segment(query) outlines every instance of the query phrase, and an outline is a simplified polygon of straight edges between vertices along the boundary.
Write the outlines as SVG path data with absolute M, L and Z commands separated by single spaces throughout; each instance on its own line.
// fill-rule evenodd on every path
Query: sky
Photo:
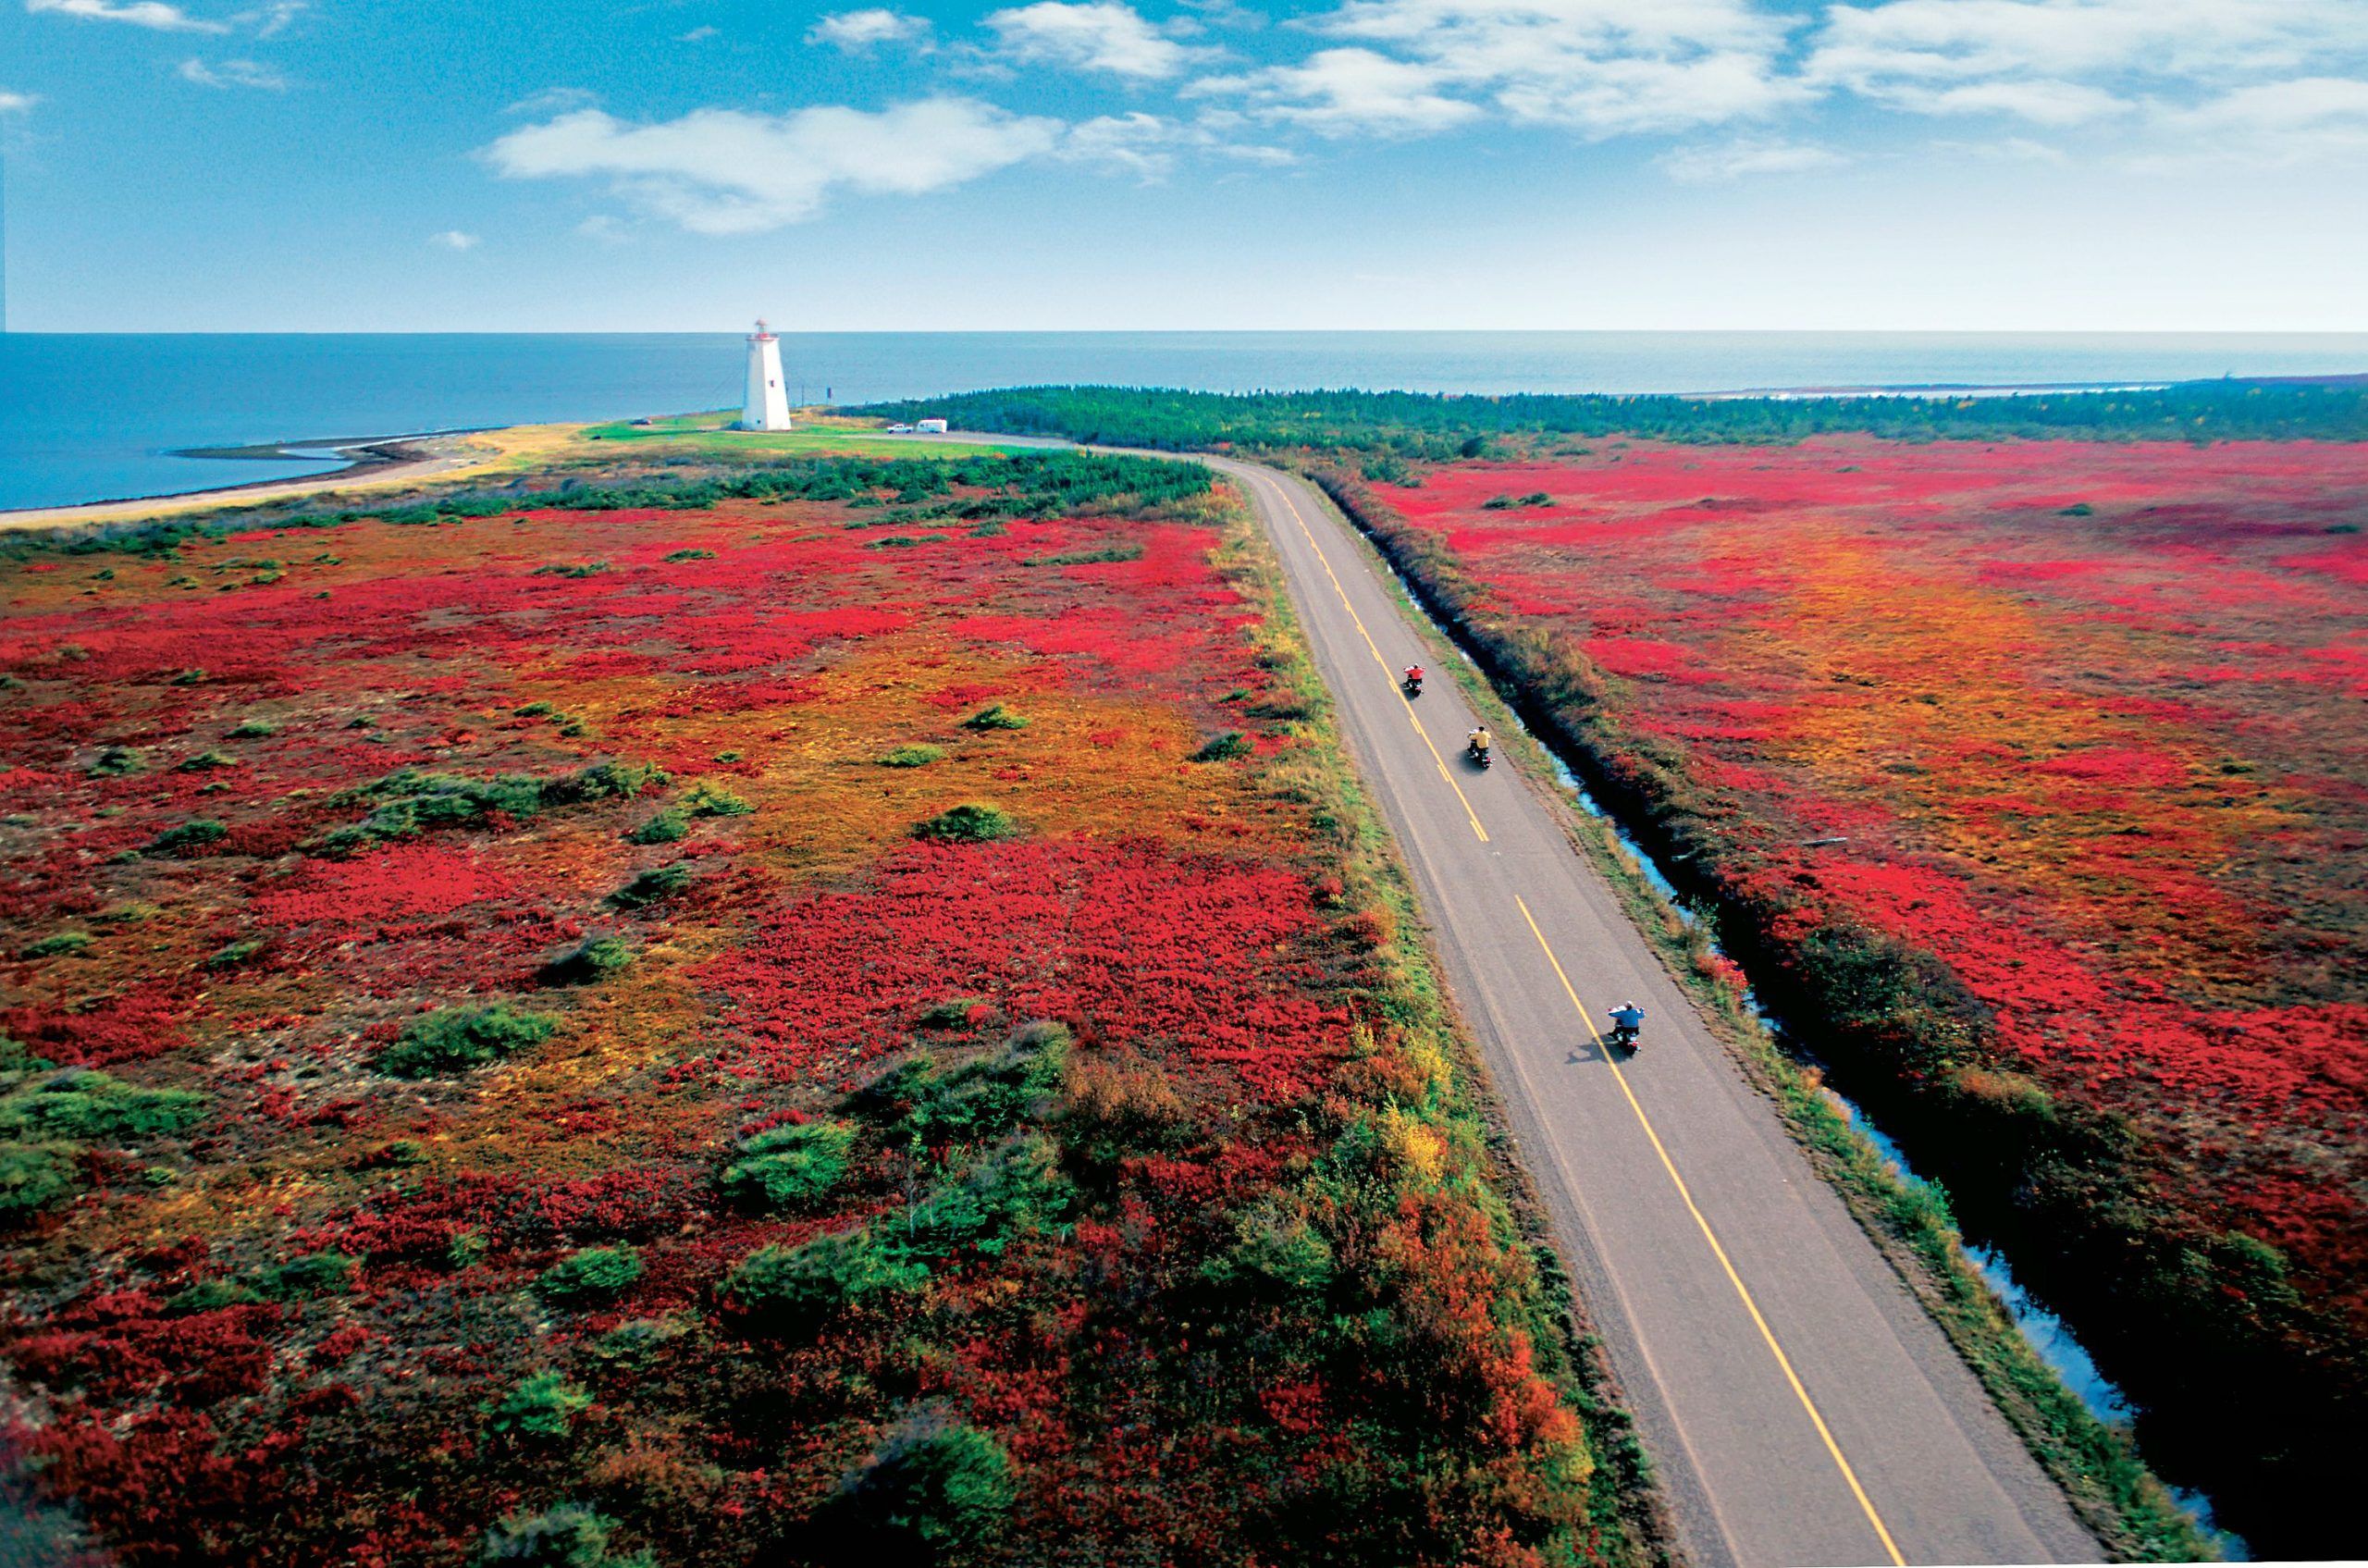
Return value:
M 1314 4 L 1079 0 L 907 10 L 717 0 L 0 0 L 0 146 L 6 157 L 8 325 L 20 331 L 677 330 L 733 328 L 760 311 L 794 330 L 1281 328 L 2368 330 L 2368 0 L 1322 0 Z

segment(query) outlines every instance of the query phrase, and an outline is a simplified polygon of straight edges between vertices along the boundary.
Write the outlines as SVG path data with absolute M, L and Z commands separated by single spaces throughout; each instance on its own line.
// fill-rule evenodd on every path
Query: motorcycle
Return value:
M 1409 674 L 1401 681 L 1401 686 L 1408 698 L 1419 698 L 1423 689 L 1423 677 L 1419 674 Z
M 1475 742 L 1467 745 L 1467 751 L 1471 759 L 1479 769 L 1486 771 L 1492 765 L 1493 748 L 1479 746 Z
M 1640 1027 L 1622 1024 L 1616 1024 L 1606 1037 L 1606 1044 L 1612 1048 L 1624 1050 L 1632 1054 L 1636 1050 L 1640 1033 Z

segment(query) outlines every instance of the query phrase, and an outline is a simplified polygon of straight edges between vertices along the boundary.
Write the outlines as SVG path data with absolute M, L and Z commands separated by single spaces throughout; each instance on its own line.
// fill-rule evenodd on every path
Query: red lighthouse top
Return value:
M 756 323 L 756 331 L 752 340 L 771 340 L 775 335 L 770 333 L 767 327 L 767 322 L 762 318 L 758 318 Z

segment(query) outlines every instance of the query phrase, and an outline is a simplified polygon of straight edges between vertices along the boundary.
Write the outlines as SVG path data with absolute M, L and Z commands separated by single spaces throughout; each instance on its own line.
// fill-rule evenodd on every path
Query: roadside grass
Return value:
M 1314 735 L 1316 745 L 1291 748 L 1269 767 L 1276 796 L 1308 807 L 1337 854 L 1343 889 L 1332 901 L 1343 907 L 1383 910 L 1390 929 L 1373 953 L 1373 992 L 1415 1051 L 1439 1066 L 1426 1099 L 1403 1107 L 1444 1138 L 1502 1246 L 1532 1265 L 1527 1286 L 1509 1298 L 1536 1349 L 1538 1368 L 1580 1418 L 1594 1465 L 1586 1485 L 1588 1515 L 1607 1563 L 1669 1568 L 1677 1562 L 1672 1524 L 1630 1413 L 1624 1409 L 1606 1354 L 1552 1243 L 1547 1216 L 1512 1142 L 1498 1093 L 1440 979 L 1411 878 L 1381 816 L 1357 778 L 1330 694 L 1315 666 L 1272 545 L 1246 500 L 1227 509 L 1223 543 L 1211 559 L 1263 619 L 1257 659 L 1290 699 L 1289 731 Z
M 1943 1332 L 2012 1426 L 2115 1562 L 2218 1561 L 2222 1551 L 2145 1464 L 2128 1431 L 2099 1419 L 2042 1360 L 1967 1254 L 1942 1191 L 1904 1173 L 1849 1116 L 1815 1071 L 1790 1057 L 1748 1008 L 1742 993 L 1717 963 L 1708 932 L 1681 917 L 1605 821 L 1589 815 L 1572 798 L 1553 813 L 1576 850 L 1602 874 L 1708 1027 L 1779 1110 L 1790 1133 Z M 1417 633 L 1434 650 L 1434 665 L 1449 673 L 1533 785 L 1553 777 L 1556 760 L 1462 648 L 1426 613 L 1417 614 Z M 1411 590 L 1362 528 L 1344 518 L 1366 562 L 1404 596 Z M 1340 509 L 1326 495 L 1321 502 L 1338 518 Z

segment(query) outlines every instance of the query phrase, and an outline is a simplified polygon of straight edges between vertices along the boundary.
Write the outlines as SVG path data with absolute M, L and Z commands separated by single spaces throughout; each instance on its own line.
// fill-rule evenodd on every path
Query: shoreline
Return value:
M 559 443 L 583 426 L 570 425 L 513 426 L 314 442 L 283 441 L 236 449 L 193 450 L 193 454 L 219 457 L 296 458 L 302 448 L 332 451 L 348 460 L 346 466 L 317 475 L 259 480 L 158 496 L 105 500 L 48 507 L 0 510 L 0 534 L 98 524 L 143 521 L 187 512 L 233 510 L 268 502 L 385 490 L 431 478 L 470 476 L 496 471 Z

